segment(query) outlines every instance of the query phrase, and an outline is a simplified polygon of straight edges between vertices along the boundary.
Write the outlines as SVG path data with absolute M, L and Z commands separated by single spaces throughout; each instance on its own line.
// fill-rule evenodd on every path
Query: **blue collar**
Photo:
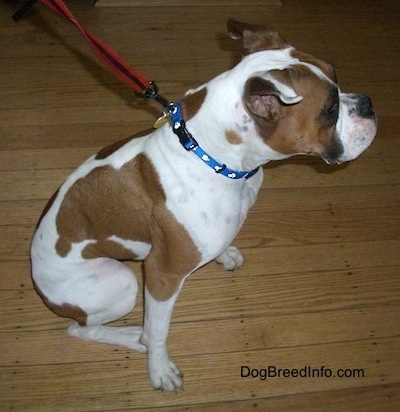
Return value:
M 258 170 L 258 168 L 251 171 L 237 171 L 230 169 L 224 164 L 220 163 L 202 149 L 186 128 L 185 122 L 183 119 L 181 108 L 181 102 L 176 104 L 172 103 L 168 106 L 167 111 L 171 118 L 173 131 L 179 138 L 181 144 L 187 151 L 191 151 L 203 161 L 207 165 L 213 169 L 216 173 L 221 174 L 231 179 L 238 179 L 245 178 L 247 179 L 253 176 Z

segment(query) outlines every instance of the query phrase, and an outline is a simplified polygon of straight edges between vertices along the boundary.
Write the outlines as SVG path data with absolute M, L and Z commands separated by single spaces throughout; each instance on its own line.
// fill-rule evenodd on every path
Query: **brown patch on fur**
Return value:
M 121 140 L 117 142 L 111 144 L 101 149 L 97 154 L 95 158 L 97 160 L 105 159 L 106 158 L 118 150 L 126 144 L 130 142 L 132 139 L 142 137 L 147 135 L 154 131 L 154 128 L 152 128 L 138 133 L 134 135 Z
M 166 208 L 162 205 L 161 207 L 156 207 L 154 211 L 153 219 L 151 223 L 151 228 L 153 240 L 152 249 L 148 257 L 144 262 L 145 278 L 146 285 L 148 290 L 155 299 L 159 301 L 164 301 L 170 298 L 177 290 L 183 278 L 195 269 L 201 259 L 201 255 L 193 241 L 186 230 Z
M 238 135 L 235 131 L 231 130 L 229 130 L 225 132 L 226 141 L 227 140 L 230 144 L 237 145 L 244 143 L 240 135 Z
M 243 46 L 245 50 L 245 54 L 249 54 L 260 51 L 265 50 L 282 49 L 290 46 L 276 31 L 268 29 L 265 25 L 256 25 L 237 21 L 230 19 L 228 21 L 228 29 L 233 39 L 243 39 Z
M 68 254 L 71 250 L 72 245 L 71 242 L 70 242 L 63 237 L 59 237 L 58 241 L 57 239 L 56 247 L 55 247 L 58 254 L 62 257 L 64 257 L 68 255 Z
M 122 261 L 134 261 L 137 257 L 131 250 L 127 249 L 122 245 L 118 243 L 108 239 L 103 239 L 94 243 L 87 245 L 82 252 L 82 257 L 85 259 L 89 259 L 107 256 L 111 256 L 115 259 Z
M 67 303 L 60 305 L 55 304 L 48 299 L 42 292 L 36 284 L 37 283 L 33 282 L 35 290 L 41 298 L 44 304 L 53 312 L 60 317 L 64 317 L 73 319 L 77 321 L 80 326 L 86 326 L 87 322 L 87 316 L 86 312 L 81 309 L 81 308 L 77 306 L 71 305 Z
M 243 43 L 247 55 L 259 51 L 267 50 L 282 49 L 290 46 L 285 40 L 281 38 L 279 34 L 275 31 L 262 30 L 257 32 L 244 32 Z
M 182 107 L 184 120 L 187 121 L 194 117 L 200 109 L 206 97 L 207 93 L 207 88 L 205 87 L 192 94 L 189 94 L 184 97 L 184 101 Z
M 147 288 L 155 299 L 166 300 L 174 294 L 183 278 L 197 266 L 201 258 L 199 251 L 186 230 L 166 207 L 166 197 L 154 167 L 146 155 L 140 154 L 118 170 L 108 166 L 98 167 L 82 178 L 76 181 L 67 193 L 60 208 L 56 221 L 59 238 L 55 249 L 62 256 L 66 256 L 71 249 L 72 243 L 93 239 L 98 241 L 87 246 L 83 251 L 83 258 L 108 257 L 120 260 L 129 260 L 135 258 L 134 254 L 116 243 L 109 240 L 112 235 L 128 240 L 141 241 L 152 245 L 151 251 L 145 262 L 145 276 Z
M 149 224 L 154 203 L 165 201 L 165 196 L 157 175 L 149 159 L 143 153 L 117 170 L 110 166 L 103 166 L 95 168 L 84 177 L 77 180 L 66 194 L 59 211 L 56 221 L 59 237 L 56 247 L 57 253 L 64 258 L 71 249 L 72 243 L 81 242 L 85 240 L 95 239 L 98 243 L 88 245 L 85 255 L 113 257 L 114 245 L 107 241 L 113 234 L 123 239 L 128 239 L 150 243 L 151 239 Z M 107 246 L 111 246 L 109 253 Z

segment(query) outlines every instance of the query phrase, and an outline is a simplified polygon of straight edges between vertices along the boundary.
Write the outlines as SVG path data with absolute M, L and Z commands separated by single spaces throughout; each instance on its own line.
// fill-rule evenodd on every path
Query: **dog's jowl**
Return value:
M 231 245 L 256 198 L 263 179 L 262 164 L 300 154 L 319 156 L 329 164 L 336 164 L 356 158 L 371 144 L 376 132 L 376 122 L 370 98 L 360 95 L 343 93 L 338 86 L 335 72 L 330 64 L 295 49 L 277 34 L 264 28 L 229 20 L 228 26 L 231 37 L 243 41 L 244 56 L 237 66 L 196 89 L 188 91 L 180 103 L 172 107 L 172 121 L 156 129 L 105 148 L 82 164 L 65 182 L 49 202 L 38 225 L 31 248 L 32 271 L 35 287 L 46 305 L 58 315 L 75 319 L 69 328 L 70 335 L 88 340 L 122 345 L 147 354 L 151 386 L 158 389 L 173 391 L 183 386 L 183 379 L 179 369 L 170 358 L 166 344 L 173 307 L 185 279 L 198 268 L 214 259 L 229 271 L 241 266 L 245 260 L 239 250 Z M 143 260 L 145 275 L 145 317 L 143 327 L 111 327 L 103 325 L 126 315 L 134 308 L 138 286 L 133 272 L 121 260 Z

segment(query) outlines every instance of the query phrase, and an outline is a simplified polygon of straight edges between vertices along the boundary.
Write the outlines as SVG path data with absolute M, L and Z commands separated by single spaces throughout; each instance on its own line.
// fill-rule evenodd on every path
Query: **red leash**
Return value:
M 102 41 L 91 34 L 84 29 L 72 13 L 63 2 L 62 0 L 39 0 L 43 4 L 49 8 L 54 12 L 64 17 L 74 24 L 85 38 L 96 54 L 113 73 L 131 87 L 142 96 L 148 98 L 152 98 L 165 107 L 169 105 L 168 101 L 158 94 L 158 89 L 156 83 L 149 80 L 143 75 L 134 69 L 118 54 Z M 34 0 L 30 2 L 18 12 L 13 15 L 14 20 L 19 20 L 38 0 Z

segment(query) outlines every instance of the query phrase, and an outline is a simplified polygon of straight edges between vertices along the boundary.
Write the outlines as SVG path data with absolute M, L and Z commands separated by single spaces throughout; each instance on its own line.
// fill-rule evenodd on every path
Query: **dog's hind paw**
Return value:
M 69 335 L 75 337 L 88 341 L 92 341 L 97 342 L 113 344 L 124 346 L 130 349 L 135 350 L 141 353 L 147 353 L 147 347 L 140 343 L 139 340 L 143 331 L 143 327 L 111 327 L 102 325 L 96 326 L 79 326 L 75 321 L 68 329 Z
M 173 362 L 169 360 L 164 366 L 153 371 L 150 371 L 150 379 L 152 387 L 159 390 L 167 392 L 171 392 L 176 391 L 183 388 L 183 376 L 179 369 Z
M 225 270 L 235 270 L 242 266 L 243 265 L 245 261 L 244 257 L 240 251 L 239 249 L 234 246 L 229 246 L 222 254 L 215 259 L 217 263 L 221 264 Z

